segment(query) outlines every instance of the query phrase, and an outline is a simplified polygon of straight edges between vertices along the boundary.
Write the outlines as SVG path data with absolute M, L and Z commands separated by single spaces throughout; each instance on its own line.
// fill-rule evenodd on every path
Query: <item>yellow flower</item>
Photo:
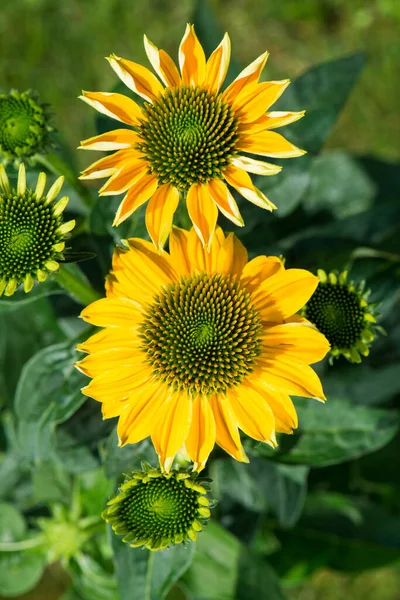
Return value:
M 285 158 L 299 156 L 305 153 L 273 130 L 302 118 L 304 112 L 267 112 L 289 84 L 289 80 L 258 82 L 268 56 L 267 51 L 245 68 L 224 92 L 219 91 L 226 75 L 230 59 L 230 42 L 228 34 L 207 60 L 192 26 L 188 25 L 179 48 L 180 73 L 169 55 L 144 37 L 146 53 L 159 79 L 144 66 L 113 55 L 107 60 L 125 85 L 145 100 L 142 107 L 128 97 L 117 93 L 83 92 L 82 99 L 100 112 L 132 127 L 114 130 L 81 142 L 81 148 L 117 152 L 95 162 L 82 173 L 83 180 L 110 177 L 100 191 L 100 195 L 125 194 L 116 214 L 114 225 L 118 225 L 148 200 L 146 223 L 149 234 L 156 246 L 162 248 L 171 230 L 174 213 L 179 203 L 180 192 L 185 193 L 188 212 L 197 233 L 205 246 L 209 247 L 216 225 L 219 210 L 236 225 L 243 226 L 243 220 L 228 185 L 235 189 L 250 202 L 270 211 L 276 208 L 253 183 L 249 174 L 273 175 L 282 170 L 280 166 L 247 157 L 248 153 L 270 157 Z
M 159 254 L 151 243 L 140 239 L 128 239 L 127 249 L 116 249 L 113 259 L 113 268 L 107 282 L 107 297 L 90 304 L 80 315 L 87 322 L 105 328 L 77 347 L 89 354 L 76 366 L 93 379 L 82 392 L 101 402 L 103 418 L 119 417 L 118 430 L 120 445 L 139 442 L 150 435 L 162 466 L 168 473 L 176 453 L 184 446 L 194 464 L 194 470 L 202 470 L 215 442 L 238 461 L 248 462 L 241 444 L 238 428 L 256 440 L 276 445 L 275 431 L 291 433 L 297 425 L 296 412 L 289 394 L 325 399 L 320 381 L 309 365 L 322 359 L 329 350 L 328 341 L 308 321 L 296 315 L 317 287 L 319 279 L 305 270 L 285 269 L 279 258 L 260 256 L 248 262 L 247 251 L 232 233 L 226 237 L 218 226 L 208 254 L 195 232 L 173 228 L 170 239 L 170 253 Z

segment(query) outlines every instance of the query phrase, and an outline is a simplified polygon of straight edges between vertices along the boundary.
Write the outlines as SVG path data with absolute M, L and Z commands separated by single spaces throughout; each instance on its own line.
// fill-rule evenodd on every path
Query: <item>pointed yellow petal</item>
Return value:
M 263 82 L 259 84 L 255 83 L 248 86 L 236 97 L 232 104 L 235 111 L 235 115 L 242 122 L 253 122 L 263 115 L 270 107 L 283 93 L 290 83 L 289 79 L 280 81 Z
M 170 388 L 166 385 L 160 386 L 160 382 L 150 382 L 141 390 L 140 394 L 135 395 L 121 413 L 118 425 L 119 446 L 123 446 L 128 443 L 133 444 L 138 442 L 151 435 L 152 430 L 164 403 L 166 402 L 171 394 Z
M 156 101 L 161 94 L 163 93 L 164 89 L 153 73 L 143 66 L 139 64 L 119 57 L 115 55 L 112 55 L 107 58 L 111 66 L 118 76 L 125 84 L 130 89 L 146 100 L 150 102 Z
M 243 269 L 241 280 L 242 285 L 250 292 L 255 292 L 262 283 L 270 277 L 276 274 L 284 269 L 281 259 L 274 256 L 266 257 L 268 256 L 258 256 L 246 264 Z
M 259 189 L 254 186 L 250 177 L 247 172 L 231 164 L 228 168 L 225 169 L 223 174 L 227 182 L 237 190 L 242 195 L 248 200 L 254 204 L 269 211 L 276 209 L 276 207 Z
M 241 135 L 237 143 L 237 149 L 250 153 L 279 158 L 286 158 L 302 156 L 305 152 L 294 145 L 287 140 L 281 135 L 275 132 L 269 131 L 265 131 L 250 135 Z
M 137 345 L 129 347 L 115 347 L 104 350 L 95 349 L 94 352 L 86 356 L 80 361 L 74 364 L 80 371 L 92 378 L 100 376 L 108 371 L 117 369 L 122 366 L 143 364 L 145 356 L 139 349 L 141 341 L 139 338 L 132 336 Z M 124 336 L 128 339 L 127 335 Z
M 169 87 L 175 87 L 181 85 L 181 79 L 177 68 L 172 58 L 163 50 L 159 50 L 144 34 L 144 44 L 146 53 L 151 64 L 158 75 L 165 85 Z
M 162 251 L 166 241 L 167 240 L 172 228 L 173 217 L 179 203 L 179 193 L 177 189 L 169 184 L 164 184 L 158 188 L 150 200 L 146 210 L 146 215 L 145 219 L 147 230 L 154 244 L 160 252 Z
M 116 348 L 136 347 L 137 341 L 135 337 L 130 335 L 129 331 L 128 336 L 124 328 L 107 328 L 99 331 L 90 337 L 85 341 L 77 345 L 77 350 L 84 352 L 103 352 L 108 350 L 112 350 Z
M 314 327 L 308 324 L 291 322 L 272 326 L 265 329 L 262 336 L 262 342 L 263 348 L 268 352 L 283 353 L 303 361 L 308 364 L 312 364 L 323 359 L 329 350 L 330 346 L 326 338 Z
M 214 201 L 209 193 L 207 184 L 195 184 L 190 187 L 187 196 L 187 209 L 195 230 L 203 244 L 209 251 L 218 216 L 218 210 Z
M 166 400 L 158 412 L 158 417 L 152 429 L 152 440 L 160 461 L 161 466 L 166 472 L 170 471 L 175 456 L 179 449 L 184 443 L 186 439 L 190 428 L 192 408 L 192 400 L 186 392 L 175 391 L 170 398 Z
M 268 57 L 268 52 L 265 52 L 243 70 L 233 82 L 228 87 L 223 94 L 223 99 L 227 102 L 232 103 L 241 90 L 246 86 L 254 82 L 258 82 L 261 73 L 264 67 Z
M 82 96 L 78 97 L 101 113 L 129 125 L 137 125 L 142 115 L 142 111 L 138 104 L 128 97 L 119 93 L 99 92 L 91 92 L 83 91 Z
M 125 162 L 132 162 L 132 160 L 141 156 L 136 150 L 130 149 L 122 149 L 93 163 L 82 172 L 80 179 L 92 179 L 103 178 L 111 176 L 121 169 Z
M 310 366 L 303 362 L 282 354 L 278 356 L 264 352 L 258 359 L 258 364 L 262 371 L 263 378 L 269 387 L 283 393 L 292 395 L 316 398 L 320 400 L 325 400 L 325 398 L 319 378 Z M 261 374 L 256 378 L 262 378 Z
M 190 230 L 188 238 L 188 255 L 189 255 L 192 272 L 202 272 L 213 273 L 217 272 L 219 251 L 224 241 L 225 237 L 221 228 L 220 227 L 216 227 L 209 250 L 205 247 L 203 245 L 194 228 Z
M 303 117 L 306 111 L 293 112 L 283 111 L 276 111 L 272 112 L 268 112 L 265 116 L 266 120 L 266 129 L 275 129 L 292 123 L 298 120 Z
M 144 177 L 148 168 L 147 162 L 140 159 L 134 158 L 135 159 L 124 162 L 120 169 L 114 173 L 111 177 L 102 187 L 99 191 L 99 196 L 117 195 L 125 192 Z
M 182 77 L 182 83 L 185 85 L 203 85 L 206 74 L 206 61 L 204 51 L 195 33 L 192 25 L 187 24 L 186 30 L 181 42 L 179 49 L 179 61 Z
M 192 401 L 192 417 L 190 430 L 185 442 L 186 449 L 190 457 L 194 464 L 193 471 L 201 471 L 204 467 L 209 456 L 215 444 L 216 430 L 215 422 L 212 410 L 208 398 L 198 395 Z
M 0 186 L 4 193 L 7 194 L 11 191 L 11 189 L 8 177 L 5 168 L 3 164 L 0 164 Z
M 82 319 L 94 325 L 102 327 L 122 327 L 127 330 L 136 328 L 143 318 L 142 306 L 136 301 L 126 298 L 103 298 L 92 303 L 83 310 L 80 315 Z
M 273 413 L 263 396 L 245 385 L 242 385 L 235 388 L 231 388 L 227 394 L 227 396 L 237 420 L 239 426 L 246 434 L 254 439 L 265 442 L 275 444 L 275 421 Z
M 135 183 L 131 187 L 119 206 L 113 224 L 114 226 L 118 226 L 130 216 L 153 195 L 157 188 L 157 179 L 154 175 L 146 174 Z
M 259 286 L 257 290 L 253 293 L 253 297 L 256 307 L 261 313 L 262 319 L 267 322 L 281 322 L 297 312 L 304 306 L 315 290 L 319 283 L 319 279 L 306 270 L 298 269 L 287 269 L 270 278 Z
M 245 171 L 265 176 L 270 176 L 274 175 L 278 173 L 282 170 L 281 166 L 253 159 L 248 157 L 242 156 L 236 156 L 231 159 L 231 164 L 236 167 Z
M 82 388 L 82 393 L 100 402 L 115 402 L 122 403 L 122 406 L 127 403 L 132 395 L 136 395 L 143 388 L 147 386 L 152 376 L 152 372 L 149 366 L 143 360 L 143 364 L 138 362 L 121 366 L 96 377 L 84 388 Z
M 188 251 L 189 232 L 183 229 L 173 226 L 169 241 L 169 252 L 176 269 L 179 275 L 188 275 L 191 273 L 192 267 Z
M 227 398 L 220 395 L 214 395 L 210 399 L 216 426 L 216 443 L 235 459 L 241 462 L 249 462 L 242 446 L 235 416 Z
M 26 188 L 26 171 L 24 163 L 21 163 L 19 167 L 18 179 L 17 186 L 17 192 L 19 196 L 23 196 L 25 194 Z
M 204 86 L 211 92 L 219 92 L 220 88 L 224 81 L 229 67 L 231 52 L 231 47 L 229 35 L 226 32 L 218 47 L 214 51 L 209 58 L 206 65 L 206 76 Z
M 236 202 L 225 183 L 218 179 L 213 179 L 208 182 L 208 191 L 215 203 L 226 218 L 238 226 L 243 226 L 244 224 L 243 220 Z
M 128 129 L 120 129 L 108 132 L 86 139 L 88 140 L 81 141 L 81 145 L 79 149 L 106 151 L 111 151 L 126 148 L 132 148 L 139 140 L 138 134 Z
M 270 388 L 264 377 L 252 377 L 247 380 L 245 384 L 253 389 L 264 398 L 269 405 L 275 417 L 276 430 L 285 433 L 292 433 L 293 429 L 298 428 L 298 419 L 295 407 L 289 395 L 284 393 L 279 392 Z
M 217 272 L 229 274 L 232 276 L 240 277 L 245 266 L 248 260 L 248 254 L 245 247 L 233 233 L 230 233 L 225 239 L 219 251 L 218 255 Z

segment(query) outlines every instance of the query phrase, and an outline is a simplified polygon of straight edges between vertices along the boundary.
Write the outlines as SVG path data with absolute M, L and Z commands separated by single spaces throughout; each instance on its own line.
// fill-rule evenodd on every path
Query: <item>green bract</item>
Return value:
M 141 471 L 136 471 L 127 475 L 125 481 L 118 490 L 118 494 L 108 502 L 108 507 L 102 514 L 103 518 L 111 524 L 115 533 L 124 535 L 123 541 L 128 543 L 133 547 L 144 546 L 153 551 L 165 549 L 169 546 L 192 540 L 195 541 L 197 536 L 210 516 L 210 502 L 206 496 L 209 487 L 207 483 L 197 478 L 195 474 L 174 471 L 166 474 L 143 463 Z

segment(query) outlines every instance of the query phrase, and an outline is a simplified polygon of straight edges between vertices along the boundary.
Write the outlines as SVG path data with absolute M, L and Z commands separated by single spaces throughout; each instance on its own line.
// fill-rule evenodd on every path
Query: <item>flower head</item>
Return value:
M 282 167 L 245 156 L 249 154 L 281 158 L 299 156 L 305 153 L 273 130 L 300 119 L 305 112 L 267 112 L 289 84 L 288 80 L 258 83 L 268 55 L 264 53 L 238 75 L 235 81 L 221 92 L 230 59 L 230 41 L 227 33 L 208 61 L 192 27 L 188 24 L 179 49 L 179 70 L 169 55 L 144 37 L 146 53 L 159 79 L 145 67 L 114 55 L 108 58 L 110 65 L 127 87 L 145 100 L 142 107 L 128 97 L 117 93 L 83 92 L 82 99 L 97 110 L 133 128 L 119 129 L 82 141 L 81 149 L 117 151 L 94 163 L 83 172 L 83 179 L 110 178 L 100 190 L 100 195 L 125 194 L 113 222 L 117 226 L 150 198 L 146 211 L 146 226 L 154 244 L 161 250 L 170 232 L 174 214 L 179 202 L 180 193 L 186 194 L 187 208 L 194 227 L 204 245 L 209 247 L 215 230 L 219 210 L 237 226 L 244 225 L 238 207 L 230 191 L 230 186 L 254 204 L 270 211 L 276 208 L 253 184 L 249 174 L 275 175 Z
M 325 335 L 331 345 L 330 355 L 331 359 L 344 355 L 350 362 L 361 363 L 361 358 L 360 354 L 365 356 L 369 355 L 369 348 L 375 336 L 376 318 L 375 306 L 367 301 L 370 291 L 364 289 L 365 283 L 356 284 L 347 281 L 347 272 L 336 273 L 332 272 L 328 274 L 322 270 L 317 270 L 320 281 L 316 290 L 304 308 L 303 314 L 319 331 Z
M 197 533 L 201 531 L 210 516 L 210 502 L 206 496 L 208 489 L 208 483 L 198 479 L 194 474 L 172 471 L 168 475 L 143 463 L 141 471 L 137 471 L 127 475 L 126 479 L 119 489 L 117 495 L 108 502 L 108 507 L 102 514 L 103 518 L 111 524 L 115 533 L 124 535 L 123 541 L 128 543 L 133 547 L 143 546 L 153 551 L 165 549 L 169 546 L 196 539 Z
M 18 163 L 22 159 L 30 159 L 36 154 L 45 153 L 49 144 L 49 133 L 54 130 L 49 124 L 49 117 L 47 106 L 41 103 L 37 94 L 29 90 L 21 93 L 14 90 L 7 94 L 0 94 L 0 153 L 3 163 L 13 161 Z
M 169 471 L 176 454 L 183 445 L 198 471 L 203 468 L 215 442 L 239 461 L 247 461 L 240 439 L 238 428 L 256 439 L 276 446 L 275 431 L 290 433 L 297 425 L 297 418 L 290 394 L 324 399 L 320 381 L 309 365 L 322 359 L 330 348 L 328 342 L 309 322 L 295 314 L 311 296 L 318 284 L 318 278 L 305 270 L 285 269 L 279 258 L 260 256 L 248 262 L 247 251 L 232 233 L 225 237 L 221 229 L 217 228 L 208 253 L 193 229 L 189 232 L 174 227 L 170 239 L 170 253 L 159 254 L 151 243 L 138 239 L 128 240 L 126 249 L 115 249 L 113 268 L 107 283 L 107 297 L 91 304 L 81 313 L 84 320 L 104 328 L 77 348 L 89 354 L 76 366 L 93 379 L 83 392 L 101 403 L 104 418 L 119 416 L 118 432 L 121 445 L 138 442 L 151 435 L 163 469 Z
M 32 290 L 35 278 L 40 282 L 45 281 L 49 273 L 56 271 L 59 267 L 58 261 L 63 259 L 62 251 L 64 251 L 66 235 L 74 228 L 75 220 L 62 223 L 62 214 L 68 202 L 67 196 L 54 203 L 63 183 L 63 176 L 57 179 L 45 196 L 46 174 L 40 173 L 35 190 L 27 188 L 26 181 L 25 166 L 21 163 L 19 170 L 17 189 L 11 188 L 4 166 L 0 164 L 0 295 L 11 296 L 22 282 L 26 293 Z

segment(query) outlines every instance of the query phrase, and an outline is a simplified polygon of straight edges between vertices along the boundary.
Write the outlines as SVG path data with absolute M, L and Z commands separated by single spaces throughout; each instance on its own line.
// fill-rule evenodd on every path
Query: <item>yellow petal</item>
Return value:
M 126 298 L 103 298 L 88 305 L 81 313 L 81 318 L 86 321 L 94 325 L 102 327 L 123 327 L 126 329 L 135 329 L 139 323 L 143 320 L 141 304 L 133 300 Z
M 136 347 L 137 339 L 133 336 L 130 335 L 130 331 L 126 332 L 126 327 L 122 328 L 112 328 L 102 329 L 77 346 L 77 350 L 84 352 L 101 352 L 118 348 Z
M 181 79 L 177 68 L 172 58 L 163 50 L 159 50 L 144 34 L 144 44 L 146 53 L 150 62 L 157 74 L 166 86 L 171 87 L 175 87 L 181 85 Z
M 86 387 L 82 389 L 82 393 L 100 402 L 116 401 L 121 402 L 128 400 L 131 395 L 147 385 L 153 376 L 151 368 L 143 362 L 143 364 L 135 364 L 125 365 L 94 378 Z
M 192 269 L 191 261 L 190 260 L 188 250 L 189 232 L 183 229 L 173 226 L 169 241 L 169 249 L 170 255 L 177 271 L 181 276 L 190 274 Z
M 276 431 L 287 433 L 292 433 L 293 429 L 298 428 L 298 419 L 295 407 L 289 395 L 284 393 L 279 392 L 270 388 L 265 378 L 257 378 L 253 376 L 246 381 L 246 384 L 253 389 L 259 394 L 263 396 L 269 405 L 274 415 L 275 419 Z
M 244 135 L 248 137 L 262 131 L 266 129 L 268 123 L 268 119 L 266 115 L 261 115 L 259 118 L 251 122 L 239 122 L 238 128 L 238 132 L 240 135 Z
M 217 226 L 209 249 L 209 252 L 202 244 L 193 227 L 190 231 L 188 238 L 188 254 L 192 268 L 192 271 L 197 272 L 217 273 L 219 251 L 224 241 L 225 237 L 221 228 Z
M 164 89 L 153 73 L 143 66 L 139 64 L 119 57 L 115 55 L 112 55 L 107 58 L 111 66 L 118 76 L 125 84 L 130 89 L 149 102 L 153 102 L 157 100 L 159 96 L 163 93 Z
M 81 142 L 79 149 L 106 151 L 112 151 L 127 148 L 131 148 L 140 141 L 137 133 L 128 129 L 118 129 L 95 136 Z
M 325 398 L 319 378 L 310 366 L 303 362 L 291 358 L 285 355 L 274 356 L 270 354 L 263 353 L 258 359 L 258 365 L 262 370 L 265 381 L 270 388 L 288 394 L 292 395 L 317 398 L 321 400 L 325 400 Z
M 273 112 L 269 112 L 265 115 L 266 123 L 266 129 L 273 129 L 281 127 L 292 123 L 298 120 L 303 117 L 306 111 L 293 112 L 283 111 L 275 111 Z
M 217 272 L 229 274 L 232 276 L 240 277 L 245 266 L 248 260 L 248 254 L 246 249 L 237 237 L 231 232 L 224 241 L 219 251 L 218 255 Z
M 243 269 L 241 280 L 242 285 L 250 292 L 255 292 L 264 281 L 270 277 L 278 273 L 284 269 L 281 259 L 274 256 L 266 257 L 268 256 L 258 256 L 246 264 Z
M 169 184 L 164 184 L 158 188 L 150 200 L 146 210 L 146 215 L 145 219 L 147 230 L 155 246 L 162 251 L 166 241 L 172 229 L 173 217 L 179 203 L 179 193 L 177 189 Z
M 330 346 L 326 338 L 316 328 L 311 325 L 293 322 L 271 326 L 265 329 L 262 336 L 262 344 L 265 351 L 279 354 L 283 353 L 303 361 L 308 364 L 312 364 L 323 359 L 329 350 Z
M 288 80 L 264 82 L 258 84 L 254 83 L 244 89 L 235 99 L 232 104 L 235 111 L 235 115 L 242 122 L 252 122 L 256 120 L 264 114 L 272 104 L 276 102 L 291 82 Z
M 182 77 L 182 83 L 185 85 L 203 85 L 206 74 L 206 61 L 204 51 L 195 33 L 192 25 L 187 24 L 186 30 L 181 42 L 179 49 L 179 61 Z
M 265 176 L 270 176 L 274 175 L 278 173 L 282 170 L 281 166 L 253 159 L 248 157 L 242 156 L 236 156 L 231 159 L 231 164 L 236 167 L 245 171 Z
M 175 456 L 179 449 L 185 442 L 190 428 L 191 422 L 192 402 L 187 392 L 176 391 L 172 395 L 163 405 L 158 412 L 158 417 L 152 429 L 152 440 L 160 461 L 161 466 L 166 472 L 170 471 Z
M 268 52 L 265 52 L 243 70 L 233 82 L 228 87 L 223 94 L 223 99 L 227 102 L 232 103 L 241 90 L 246 86 L 252 83 L 257 82 L 268 58 Z
M 208 187 L 209 193 L 216 204 L 225 217 L 238 226 L 243 226 L 244 222 L 236 202 L 225 183 L 218 179 L 213 179 L 208 182 Z
M 250 177 L 247 172 L 231 164 L 228 168 L 225 169 L 223 174 L 227 182 L 237 190 L 242 195 L 248 200 L 254 204 L 269 211 L 276 209 L 276 207 L 259 189 L 254 186 Z
M 272 411 L 263 396 L 245 385 L 242 385 L 235 388 L 231 388 L 227 394 L 230 403 L 237 420 L 239 426 L 246 434 L 254 439 L 265 442 L 275 444 L 275 420 Z
M 132 149 L 122 149 L 93 163 L 82 172 L 80 179 L 94 179 L 108 177 L 112 175 L 117 171 L 120 170 L 124 163 L 140 156 L 138 152 Z
M 300 310 L 312 295 L 319 283 L 319 279 L 308 271 L 300 269 L 287 269 L 270 278 L 259 286 L 257 290 L 253 293 L 253 297 L 256 307 L 261 313 L 262 319 L 267 322 L 281 322 Z
M 209 251 L 218 216 L 218 210 L 214 201 L 209 193 L 207 184 L 195 184 L 190 187 L 187 196 L 187 209 L 195 230 L 203 244 Z
M 226 397 L 220 395 L 216 396 L 212 396 L 210 400 L 214 416 L 216 427 L 216 443 L 230 455 L 237 460 L 241 462 L 249 462 L 242 446 L 236 420 L 228 400 Z
M 282 158 L 286 158 L 302 156 L 305 152 L 294 145 L 287 140 L 281 135 L 275 132 L 269 131 L 264 131 L 251 135 L 241 135 L 237 143 L 237 149 L 252 153 L 271 157 Z
M 201 471 L 204 467 L 211 452 L 215 444 L 216 430 L 215 422 L 213 414 L 208 398 L 198 395 L 192 401 L 192 417 L 190 430 L 185 442 L 186 449 L 190 457 L 194 464 L 193 471 Z
M 129 125 L 137 125 L 142 115 L 142 110 L 133 100 L 128 97 L 118 93 L 98 92 L 91 92 L 83 91 L 82 94 L 79 98 L 103 114 Z
M 219 92 L 221 86 L 225 79 L 229 67 L 231 51 L 231 47 L 229 35 L 225 33 L 224 37 L 219 45 L 210 56 L 206 65 L 206 76 L 204 86 L 211 92 Z
M 135 159 L 124 162 L 122 167 L 116 172 L 110 178 L 102 187 L 99 191 L 99 196 L 116 195 L 123 193 L 144 177 L 148 167 L 147 162 L 136 158 Z
M 86 375 L 93 378 L 101 375 L 111 370 L 117 369 L 121 366 L 143 364 L 145 356 L 139 349 L 142 341 L 138 338 L 135 339 L 136 345 L 131 344 L 131 347 L 115 347 L 111 349 L 103 350 L 95 350 L 92 354 L 88 355 L 82 360 L 76 363 L 74 366 Z
M 160 410 L 171 394 L 170 388 L 166 385 L 160 385 L 160 383 L 155 381 L 146 385 L 141 392 L 130 399 L 129 405 L 124 408 L 121 414 L 118 424 L 118 429 L 119 445 L 123 446 L 128 443 L 133 444 L 138 442 L 150 436 Z
M 157 177 L 151 174 L 146 174 L 137 181 L 137 182 L 133 184 L 119 206 L 112 226 L 118 226 L 130 216 L 153 195 L 157 188 Z

